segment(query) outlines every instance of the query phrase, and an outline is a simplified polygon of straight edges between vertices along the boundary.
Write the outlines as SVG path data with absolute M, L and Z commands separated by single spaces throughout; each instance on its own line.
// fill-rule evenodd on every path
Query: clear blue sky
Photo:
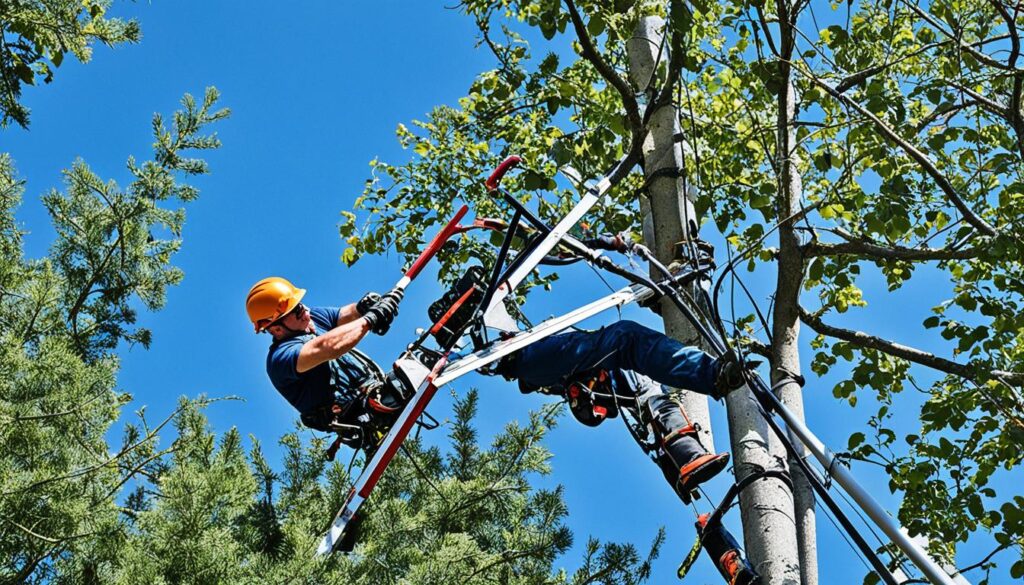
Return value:
M 435 105 L 457 103 L 477 73 L 493 66 L 487 52 L 477 49 L 474 22 L 437 2 L 277 2 L 206 2 L 185 0 L 121 5 L 115 12 L 141 19 L 142 44 L 115 49 L 97 46 L 92 64 L 66 61 L 49 87 L 26 89 L 26 102 L 33 110 L 31 130 L 5 130 L 3 150 L 11 152 L 28 187 L 19 218 L 29 232 L 26 248 L 30 257 L 44 255 L 53 235 L 37 197 L 61 184 L 60 171 L 81 156 L 104 178 L 127 182 L 124 159 L 150 157 L 149 119 L 154 112 L 170 113 L 184 91 L 200 96 L 205 86 L 217 86 L 234 115 L 216 127 L 224 147 L 208 156 L 213 173 L 196 181 L 202 196 L 188 208 L 183 250 L 174 260 L 187 274 L 182 285 L 169 291 L 167 307 L 157 314 L 141 314 L 140 324 L 154 330 L 152 349 L 124 348 L 120 383 L 154 419 L 171 411 L 178 395 L 241 396 L 246 402 L 219 403 L 208 409 L 211 422 L 219 433 L 233 426 L 258 438 L 271 455 L 279 454 L 275 439 L 293 428 L 294 414 L 266 379 L 263 366 L 268 337 L 253 335 L 242 306 L 249 286 L 264 275 L 283 275 L 309 290 L 307 300 L 313 305 L 348 304 L 369 289 L 386 291 L 400 275 L 397 257 L 366 257 L 350 270 L 338 260 L 344 247 L 336 232 L 340 211 L 350 209 L 368 175 L 370 159 L 403 160 L 412 155 L 397 148 L 395 126 L 422 117 Z M 578 546 L 563 562 L 572 569 L 589 534 L 604 540 L 633 541 L 643 551 L 660 525 L 668 528 L 668 539 L 651 581 L 671 582 L 694 537 L 692 512 L 680 504 L 655 467 L 646 460 L 617 420 L 592 430 L 566 418 L 547 444 L 554 453 L 554 476 L 541 484 L 564 484 Z M 477 385 L 481 390 L 480 429 L 486 437 L 550 398 L 520 395 L 513 385 L 473 375 L 450 387 L 455 394 Z M 415 283 L 388 338 L 368 337 L 362 347 L 384 364 L 392 360 L 426 321 L 426 306 L 443 291 L 427 274 Z M 807 416 L 826 443 L 842 449 L 853 429 L 843 423 L 868 417 L 832 400 L 829 382 L 808 387 Z M 822 583 L 859 583 L 863 568 L 823 516 L 819 516 Z M 554 293 L 533 299 L 528 310 L 536 319 L 600 295 L 605 287 L 585 270 L 559 282 Z M 915 325 L 926 316 L 935 294 L 917 298 L 930 285 L 926 281 L 903 295 L 919 312 L 906 317 Z M 856 469 L 890 511 L 897 507 L 876 468 Z M 884 309 L 876 313 L 875 333 L 899 335 L 901 323 Z M 707 558 L 701 558 L 687 583 L 720 583 Z M 728 446 L 723 408 L 713 406 L 719 449 Z M 450 414 L 451 392 L 441 391 L 432 410 L 441 417 Z M 623 316 L 659 326 L 652 316 L 632 307 Z M 727 479 L 711 484 L 711 494 L 724 495 Z M 617 317 L 611 313 L 589 324 L 597 325 Z M 769 291 L 773 277 L 758 288 Z

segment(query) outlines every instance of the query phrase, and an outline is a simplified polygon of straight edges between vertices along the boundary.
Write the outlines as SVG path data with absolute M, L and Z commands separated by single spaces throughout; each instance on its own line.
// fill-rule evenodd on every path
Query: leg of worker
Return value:
M 669 393 L 668 389 L 645 376 L 622 372 L 615 372 L 616 379 L 625 379 L 635 390 L 640 420 L 652 430 L 657 446 L 656 459 L 666 479 L 684 502 L 689 502 L 692 491 L 700 484 L 712 478 L 727 467 L 729 460 L 728 453 L 716 454 L 709 453 L 699 439 L 699 429 L 690 421 L 682 404 Z
M 550 337 L 530 345 L 520 351 L 510 365 L 507 374 L 520 380 L 525 386 L 544 387 L 558 384 L 571 374 L 597 368 L 631 370 L 648 376 L 660 383 L 715 396 L 715 360 L 697 348 L 685 346 L 678 341 L 631 321 L 621 321 L 593 332 L 570 332 Z

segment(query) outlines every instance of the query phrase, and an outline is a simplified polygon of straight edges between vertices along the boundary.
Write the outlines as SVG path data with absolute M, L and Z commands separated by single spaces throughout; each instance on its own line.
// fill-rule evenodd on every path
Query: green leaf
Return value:
M 824 172 L 830 170 L 832 166 L 832 156 L 830 152 L 826 150 L 815 155 L 814 160 L 814 166 L 820 171 Z
M 348 266 L 352 266 L 356 262 L 358 258 L 358 254 L 356 249 L 352 247 L 347 247 L 343 252 L 341 256 L 341 261 Z
M 851 435 L 848 440 L 848 450 L 853 450 L 862 444 L 866 438 L 865 434 L 860 432 L 856 432 Z
M 34 85 L 35 75 L 34 71 L 28 66 L 23 63 L 19 62 L 14 65 L 15 74 L 20 78 L 22 82 L 30 85 Z

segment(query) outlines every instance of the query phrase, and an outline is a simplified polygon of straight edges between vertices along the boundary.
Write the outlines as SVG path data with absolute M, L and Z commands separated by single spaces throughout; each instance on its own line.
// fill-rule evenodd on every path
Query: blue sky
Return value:
M 53 235 L 37 197 L 61 184 L 60 171 L 81 156 L 104 178 L 127 182 L 126 156 L 150 156 L 149 120 L 154 112 L 170 113 L 184 91 L 200 96 L 205 86 L 216 85 L 233 116 L 216 127 L 224 147 L 207 156 L 213 173 L 196 181 L 202 196 L 188 208 L 183 250 L 174 260 L 186 273 L 183 284 L 169 291 L 167 307 L 157 314 L 142 313 L 139 324 L 154 330 L 152 349 L 123 348 L 120 383 L 154 419 L 171 411 L 179 395 L 241 396 L 246 401 L 219 403 L 209 409 L 211 423 L 219 433 L 233 426 L 258 438 L 271 455 L 278 453 L 276 438 L 294 428 L 294 414 L 266 379 L 263 366 L 268 337 L 253 335 L 242 306 L 250 284 L 267 275 L 282 275 L 307 288 L 310 305 L 351 303 L 368 290 L 386 291 L 400 276 L 400 262 L 395 256 L 365 258 L 349 270 L 338 259 L 345 246 L 336 233 L 340 211 L 350 209 L 369 174 L 369 160 L 402 161 L 412 155 L 397 147 L 395 125 L 423 118 L 434 105 L 457 103 L 477 73 L 493 66 L 486 51 L 477 50 L 474 22 L 438 2 L 298 2 L 294 3 L 180 1 L 120 5 L 116 13 L 141 19 L 142 44 L 115 49 L 97 46 L 92 64 L 65 61 L 51 86 L 26 89 L 25 99 L 33 112 L 31 131 L 5 130 L 3 150 L 11 152 L 28 189 L 18 217 L 30 232 L 25 243 L 29 257 L 44 255 Z M 585 537 L 634 542 L 643 550 L 660 526 L 667 526 L 669 539 L 655 568 L 653 583 L 670 582 L 693 540 L 693 513 L 682 505 L 616 421 L 591 430 L 566 418 L 550 438 L 555 474 L 541 485 L 564 484 L 578 546 L 563 564 L 575 568 Z M 448 416 L 452 397 L 475 385 L 481 389 L 480 428 L 485 437 L 551 399 L 523 394 L 500 380 L 472 376 L 437 394 L 435 415 Z M 392 360 L 426 321 L 426 306 L 443 292 L 428 272 L 412 286 L 398 321 L 387 338 L 369 336 L 361 347 L 384 364 Z M 808 387 L 807 415 L 825 443 L 841 449 L 854 429 L 832 421 L 864 420 L 831 398 L 830 382 Z M 536 319 L 599 296 L 605 287 L 585 269 L 561 280 L 547 298 L 536 295 L 527 310 Z M 862 566 L 823 516 L 819 516 L 822 583 L 858 583 Z M 923 279 L 899 294 L 920 312 L 893 318 L 892 311 L 880 310 L 870 323 L 875 333 L 900 337 L 902 317 L 917 325 L 927 315 L 936 283 Z M 897 508 L 878 469 L 855 469 L 889 510 Z M 706 557 L 696 565 L 687 583 L 720 583 Z M 720 450 L 728 446 L 723 407 L 712 405 Z M 623 315 L 659 327 L 652 315 L 630 307 Z M 729 482 L 721 478 L 709 488 L 714 497 L 724 494 Z M 757 289 L 769 291 L 775 278 L 766 278 Z M 617 318 L 611 313 L 588 324 L 596 325 Z M 444 441 L 443 433 L 435 432 L 430 441 Z

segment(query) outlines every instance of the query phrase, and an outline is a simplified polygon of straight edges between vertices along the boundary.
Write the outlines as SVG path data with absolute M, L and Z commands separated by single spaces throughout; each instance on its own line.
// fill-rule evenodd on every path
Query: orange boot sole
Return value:
M 692 493 L 701 484 L 709 480 L 721 472 L 729 465 L 730 455 L 725 453 L 715 455 L 708 453 L 697 458 L 680 468 L 680 478 L 677 483 L 677 491 L 685 503 L 690 503 Z

